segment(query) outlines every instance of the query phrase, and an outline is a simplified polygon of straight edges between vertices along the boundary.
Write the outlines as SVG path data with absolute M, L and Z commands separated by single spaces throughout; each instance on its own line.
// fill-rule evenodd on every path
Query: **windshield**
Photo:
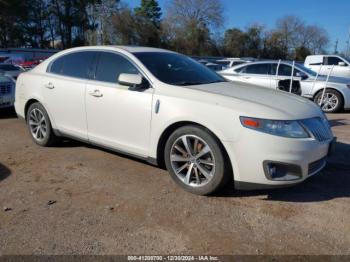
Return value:
M 192 85 L 197 85 L 213 83 L 218 82 L 225 82 L 225 79 L 213 71 L 204 66 L 190 58 L 186 56 L 175 53 L 159 52 L 138 52 L 134 54 L 147 68 L 153 75 L 161 81 L 168 84 L 175 85 L 185 86 Z
M 317 73 L 310 69 L 305 67 L 304 65 L 297 63 L 296 66 L 297 68 L 312 76 L 316 76 L 317 74 Z
M 0 70 L 9 71 L 17 71 L 19 70 L 16 66 L 9 64 L 0 64 Z

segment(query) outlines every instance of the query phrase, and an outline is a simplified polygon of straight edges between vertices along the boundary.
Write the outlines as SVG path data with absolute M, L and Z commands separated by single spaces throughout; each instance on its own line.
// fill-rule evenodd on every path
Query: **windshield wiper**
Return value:
M 177 85 L 184 86 L 193 85 L 198 85 L 205 84 L 201 82 L 189 81 L 183 81 L 181 82 L 176 82 L 172 84 Z

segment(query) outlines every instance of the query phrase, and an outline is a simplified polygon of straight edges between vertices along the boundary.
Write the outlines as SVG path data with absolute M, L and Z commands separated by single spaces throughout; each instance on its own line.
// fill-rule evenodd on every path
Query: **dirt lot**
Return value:
M 57 148 L 40 148 L 32 142 L 23 121 L 17 119 L 11 111 L 2 111 L 0 118 L 0 254 L 218 254 L 350 254 L 350 113 L 329 115 L 338 141 L 335 154 L 324 172 L 293 188 L 254 192 L 235 192 L 229 189 L 216 197 L 199 197 L 185 192 L 173 183 L 166 171 L 136 160 L 76 142 L 67 141 Z

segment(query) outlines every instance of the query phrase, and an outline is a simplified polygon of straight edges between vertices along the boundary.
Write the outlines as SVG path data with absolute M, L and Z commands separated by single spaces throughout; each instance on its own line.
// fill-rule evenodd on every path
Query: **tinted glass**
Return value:
M 344 61 L 337 57 L 327 57 L 326 59 L 326 63 L 324 64 L 329 65 L 338 65 L 339 62 L 344 62 Z
M 252 65 L 249 65 L 243 68 L 245 69 L 241 71 L 241 73 L 252 74 L 267 75 L 269 73 L 270 65 L 268 64 L 256 64 Z
M 89 52 L 78 52 L 62 56 L 54 61 L 51 66 L 50 72 L 67 76 L 81 78 L 88 78 L 89 71 L 91 70 L 91 67 L 95 53 L 91 51 Z
M 17 67 L 13 65 L 9 64 L 2 64 L 1 66 L 0 64 L 0 69 L 6 71 L 18 71 L 21 70 Z
M 115 54 L 106 52 L 101 52 L 99 57 L 96 74 L 95 79 L 101 81 L 115 83 L 119 82 L 118 81 L 119 75 L 122 73 L 134 74 L 138 74 L 139 73 L 135 66 L 128 60 L 122 56 L 120 55 Z
M 134 54 L 148 69 L 153 75 L 161 81 L 168 84 L 185 86 L 190 85 L 196 85 L 212 83 L 217 82 L 224 82 L 225 80 L 215 72 L 186 56 L 175 53 L 159 52 L 140 52 Z

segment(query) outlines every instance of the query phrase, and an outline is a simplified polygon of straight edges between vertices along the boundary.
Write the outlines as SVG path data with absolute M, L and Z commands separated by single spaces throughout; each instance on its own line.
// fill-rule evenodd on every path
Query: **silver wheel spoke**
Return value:
M 210 152 L 210 150 L 209 146 L 206 145 L 195 157 L 198 158 L 196 159 L 200 158 L 206 154 Z
M 36 122 L 32 120 L 29 120 L 29 125 L 33 126 L 37 126 L 40 125 Z
M 178 162 L 186 162 L 190 160 L 191 159 L 178 155 L 171 155 L 171 161 Z
M 196 166 L 194 169 L 195 173 L 196 181 L 198 185 L 201 183 L 198 171 L 198 169 Z
M 198 160 L 199 163 L 205 165 L 213 166 L 215 164 L 211 161 L 205 160 Z
M 211 176 L 211 174 L 203 167 L 199 164 L 197 166 L 201 174 L 203 174 L 208 180 Z
M 192 154 L 191 150 L 189 146 L 187 136 L 183 136 L 182 139 L 183 144 L 187 152 L 187 154 L 191 156 Z
M 178 145 L 177 144 L 174 148 L 184 155 L 187 155 L 187 152 Z
M 189 167 L 185 178 L 185 182 L 186 184 L 190 184 L 191 175 L 194 164 L 192 162 Z

